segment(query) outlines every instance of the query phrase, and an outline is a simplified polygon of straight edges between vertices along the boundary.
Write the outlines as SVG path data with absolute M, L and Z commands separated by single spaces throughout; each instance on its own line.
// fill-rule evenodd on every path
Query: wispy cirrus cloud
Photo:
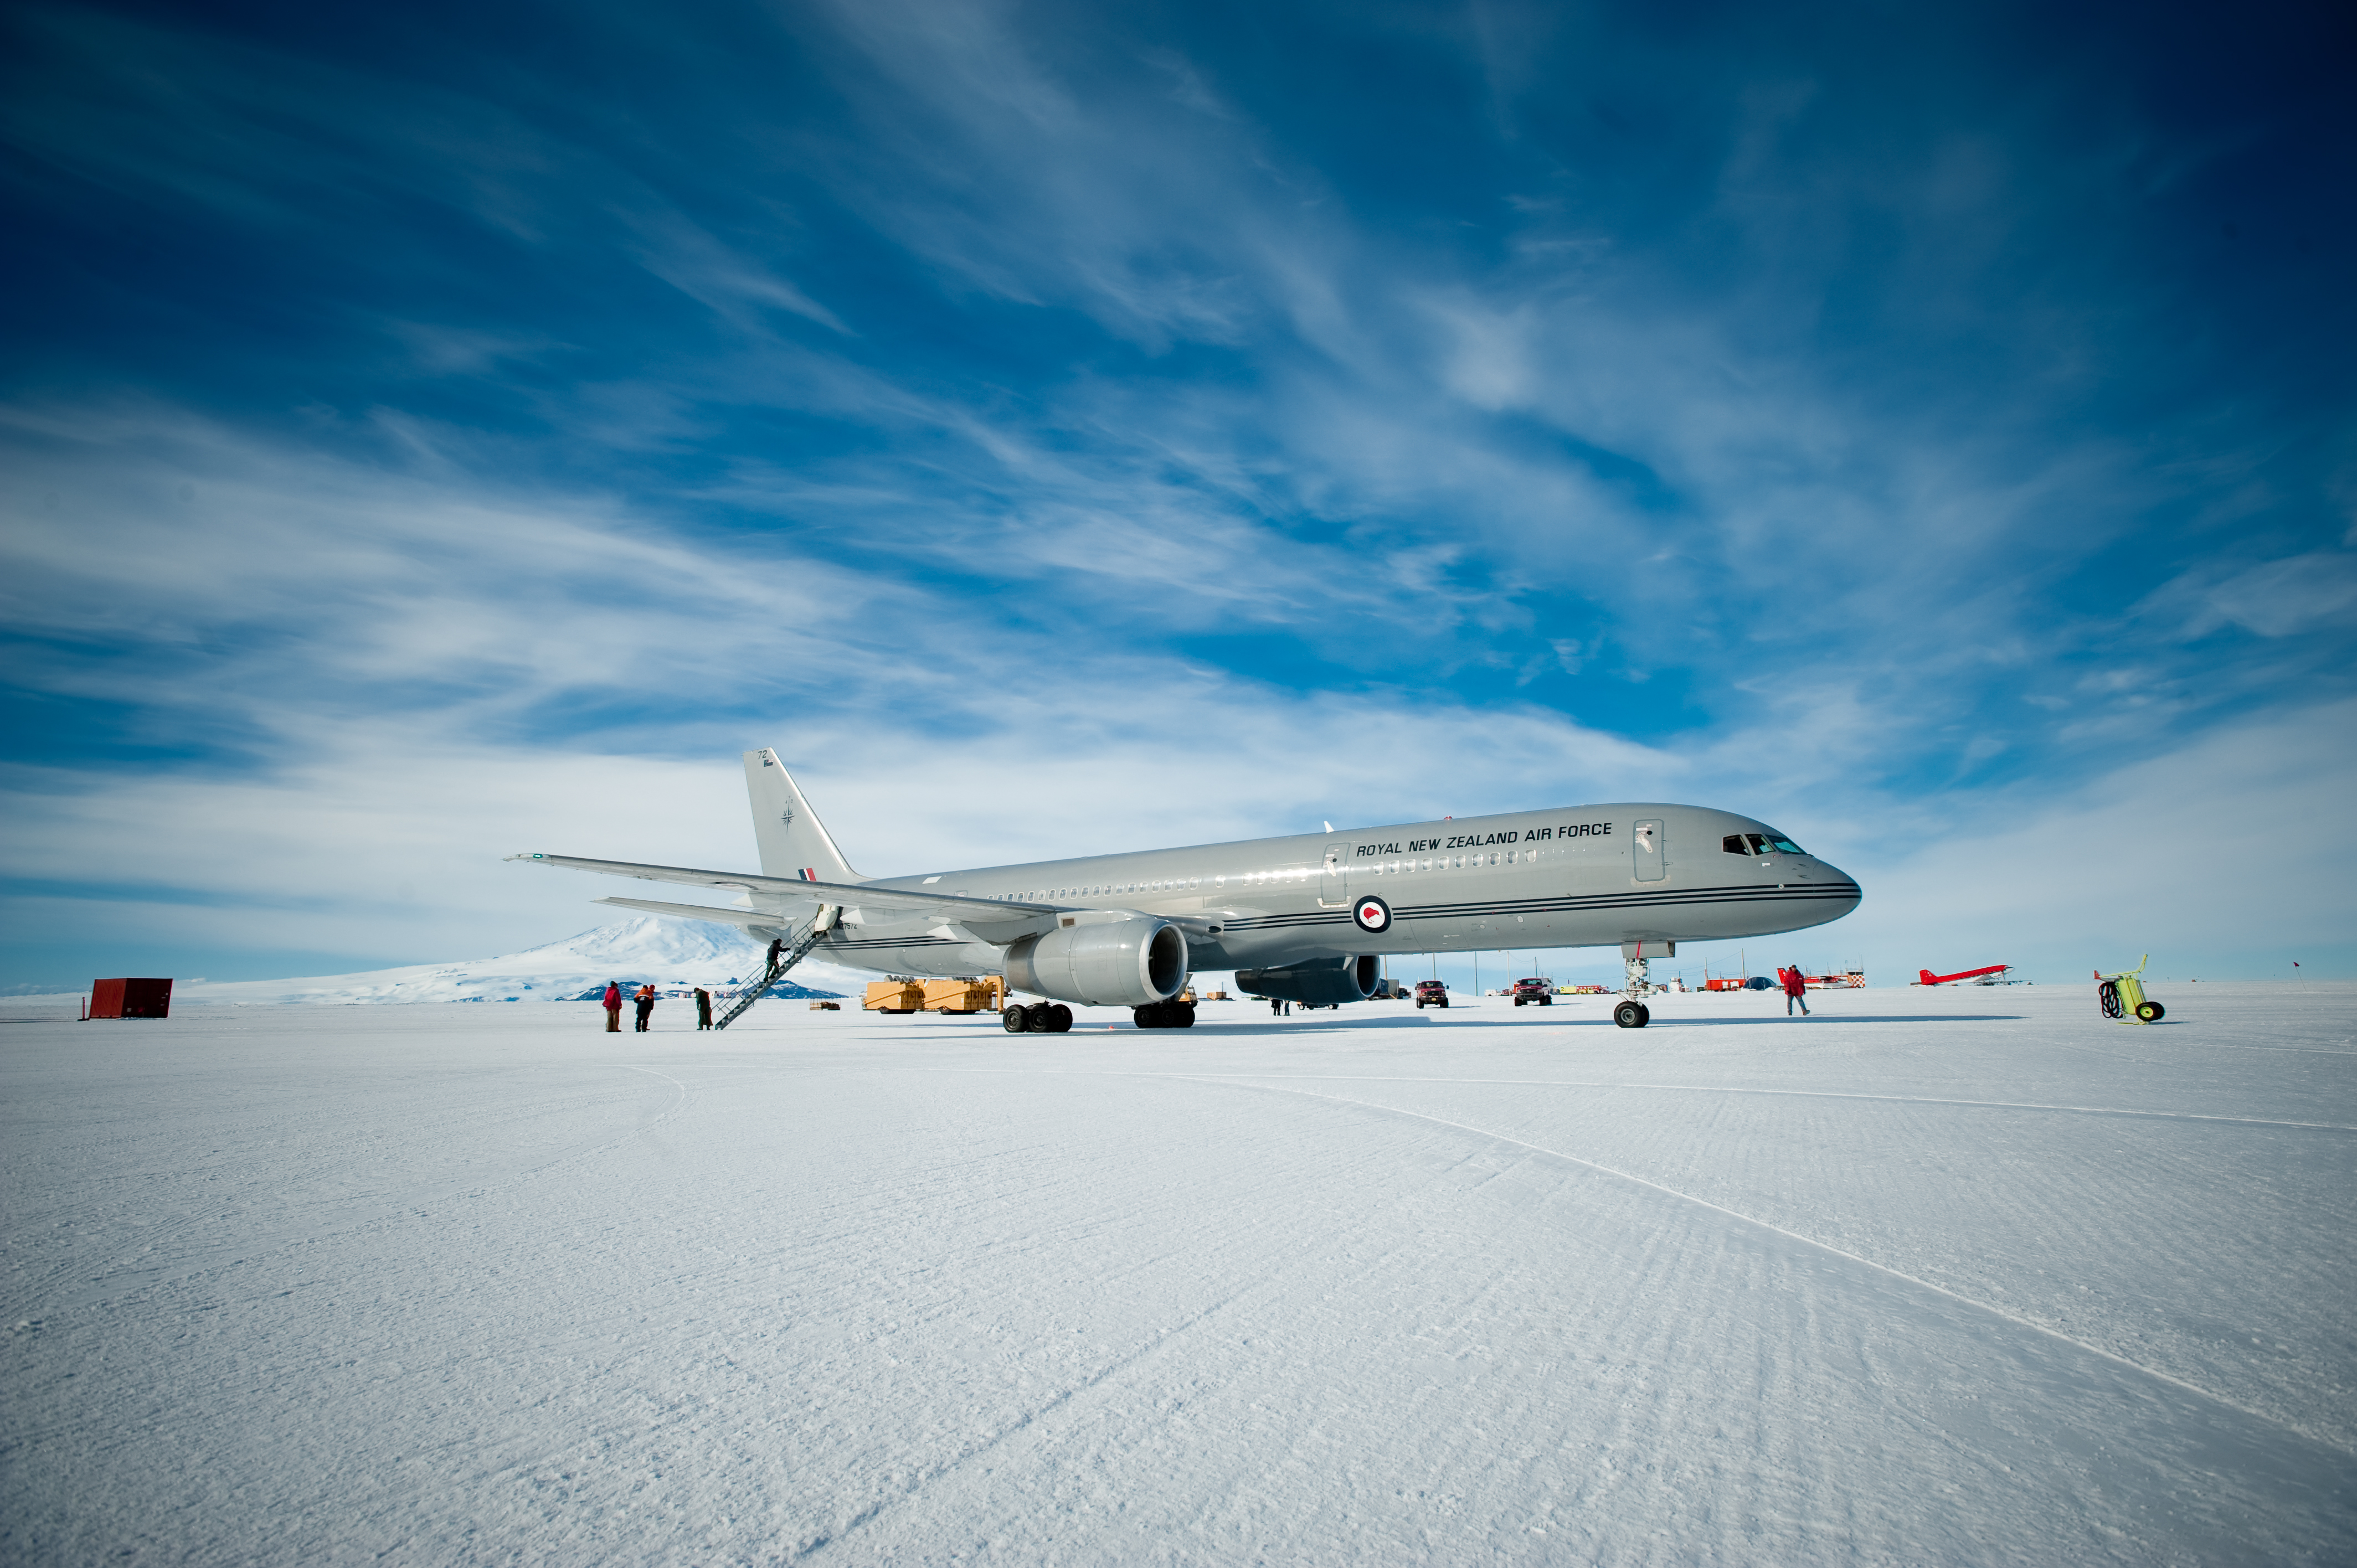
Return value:
M 747 8 L 670 21 L 576 8 L 521 49 L 471 13 L 388 34 L 353 22 L 168 21 L 62 5 L 13 14 L 6 200 L 47 246 L 19 256 L 6 411 L 7 616 L 28 792 L 59 801 L 118 757 L 274 803 L 319 787 L 317 748 L 490 775 L 603 756 L 673 759 L 800 735 L 864 803 L 894 802 L 888 843 L 941 854 L 1051 795 L 1062 830 L 1113 843 L 1552 798 L 1711 792 L 1898 864 L 1933 822 L 2019 821 L 2241 734 L 2264 738 L 2350 694 L 2350 357 L 2298 349 L 2349 337 L 2344 219 L 2266 225 L 2235 203 L 2325 166 L 2317 124 L 2283 117 L 2296 19 L 2264 18 L 2210 60 L 2199 100 L 2171 91 L 2197 51 L 2164 20 L 2123 40 L 2010 12 L 1727 19 L 1701 35 L 1632 7 L 1144 15 L 975 5 Z M 1437 761 L 1367 740 L 1412 706 L 1471 749 Z M 336 940 L 359 959 L 373 918 L 355 913 Z M 448 865 L 477 909 L 517 909 Z

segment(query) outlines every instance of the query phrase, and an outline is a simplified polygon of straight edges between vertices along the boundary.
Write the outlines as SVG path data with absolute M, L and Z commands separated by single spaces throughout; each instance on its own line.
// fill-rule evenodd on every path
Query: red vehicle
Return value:
M 1448 995 L 1445 983 L 1434 979 L 1415 983 L 1414 990 L 1415 1004 L 1420 1009 L 1427 1005 L 1434 1005 L 1446 1009 L 1449 1004 Z
M 1555 983 L 1550 979 L 1539 976 L 1517 980 L 1510 990 L 1514 1004 L 1519 1007 L 1531 1001 L 1542 1005 L 1551 1005 L 1555 990 Z

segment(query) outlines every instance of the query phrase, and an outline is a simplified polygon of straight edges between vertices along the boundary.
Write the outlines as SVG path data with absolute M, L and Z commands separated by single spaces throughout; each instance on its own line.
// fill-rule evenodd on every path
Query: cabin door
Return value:
M 1320 879 L 1318 901 L 1322 908 L 1342 908 L 1349 904 L 1347 865 L 1348 846 L 1342 843 L 1329 843 L 1325 850 Z
M 1663 822 L 1660 820 L 1646 820 L 1634 824 L 1631 836 L 1633 871 L 1636 880 L 1655 881 L 1665 877 L 1665 854 L 1663 842 Z

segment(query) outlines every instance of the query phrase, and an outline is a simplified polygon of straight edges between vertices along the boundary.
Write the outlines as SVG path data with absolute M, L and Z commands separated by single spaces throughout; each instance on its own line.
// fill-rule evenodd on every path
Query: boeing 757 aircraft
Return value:
M 772 749 L 744 754 L 762 875 L 527 854 L 508 858 L 640 879 L 740 890 L 734 908 L 609 897 L 597 902 L 683 918 L 733 923 L 778 943 L 768 972 L 737 1011 L 807 953 L 882 973 L 941 976 L 1002 971 L 1011 990 L 1047 999 L 1006 1009 L 1008 1031 L 1060 1032 L 1071 1026 L 1071 1004 L 1130 1005 L 1140 1027 L 1190 1026 L 1193 1004 L 1178 1001 L 1193 970 L 1234 970 L 1242 990 L 1317 1007 L 1371 998 L 1381 956 L 1500 948 L 1620 946 L 1629 980 L 1615 1022 L 1642 1028 L 1649 961 L 1674 955 L 1676 942 L 1755 937 L 1823 925 L 1856 908 L 1862 893 L 1854 880 L 1762 822 L 1713 809 L 1653 803 L 1586 806 L 870 880 L 854 871 Z

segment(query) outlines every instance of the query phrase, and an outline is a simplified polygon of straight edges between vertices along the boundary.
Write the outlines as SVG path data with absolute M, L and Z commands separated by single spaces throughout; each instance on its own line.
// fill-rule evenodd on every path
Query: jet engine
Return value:
M 1074 1003 L 1141 1006 L 1167 1001 L 1183 991 L 1189 971 L 1189 949 L 1184 932 L 1175 925 L 1151 916 L 1136 915 L 1108 920 L 1080 923 L 1017 941 L 1006 952 L 1005 972 L 1009 987 Z
M 1239 988 L 1253 995 L 1280 999 L 1314 1007 L 1360 1002 L 1372 998 L 1380 974 L 1379 958 L 1372 954 L 1360 956 L 1310 961 L 1279 968 L 1236 972 L 1235 979 Z

